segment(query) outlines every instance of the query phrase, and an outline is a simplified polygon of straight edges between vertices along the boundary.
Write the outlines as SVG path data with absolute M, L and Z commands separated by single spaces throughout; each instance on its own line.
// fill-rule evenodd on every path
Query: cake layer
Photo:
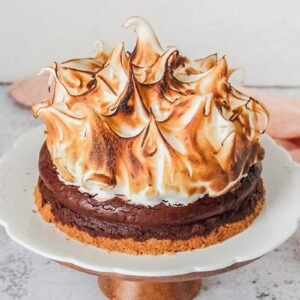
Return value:
M 262 210 L 265 201 L 264 196 L 256 202 L 257 204 L 253 212 L 243 219 L 239 221 L 224 225 L 210 232 L 208 235 L 204 236 L 198 235 L 185 240 L 157 239 L 153 238 L 142 241 L 137 241 L 132 238 L 126 238 L 118 239 L 102 236 L 92 236 L 85 231 L 79 229 L 75 226 L 70 226 L 62 223 L 53 215 L 53 211 L 49 203 L 42 205 L 42 201 L 41 194 L 38 187 L 34 189 L 35 202 L 43 219 L 47 222 L 53 223 L 57 228 L 73 239 L 75 239 L 83 243 L 88 244 L 111 251 L 116 251 L 139 255 L 156 255 L 170 253 L 175 253 L 181 251 L 190 251 L 190 250 L 202 248 L 219 243 L 243 231 L 249 227 Z
M 223 225 L 241 220 L 253 212 L 259 199 L 263 198 L 263 185 L 260 177 L 261 171 L 261 164 L 255 164 L 249 169 L 248 173 L 234 189 L 219 197 L 204 197 L 186 206 L 171 206 L 162 204 L 152 207 L 147 207 L 140 205 L 134 205 L 121 199 L 116 198 L 102 202 L 96 201 L 92 195 L 80 193 L 76 186 L 68 186 L 60 181 L 47 148 L 45 144 L 41 150 L 39 165 L 40 171 L 39 188 L 42 196 L 43 204 L 50 203 L 53 214 L 57 221 L 77 228 L 88 233 L 92 236 L 101 236 L 115 238 L 126 238 L 130 237 L 139 242 L 150 238 L 175 240 L 180 239 L 187 239 L 199 235 L 205 236 L 215 229 Z

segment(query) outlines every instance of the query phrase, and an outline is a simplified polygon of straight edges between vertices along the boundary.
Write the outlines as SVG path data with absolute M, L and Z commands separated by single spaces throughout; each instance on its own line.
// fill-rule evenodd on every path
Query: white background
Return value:
M 56 0 L 23 0 L 0 0 L 0 82 L 9 82 L 37 72 L 43 67 L 55 60 L 62 60 L 76 57 L 92 55 L 94 42 L 98 39 L 103 39 L 113 45 L 125 39 L 128 50 L 132 47 L 135 37 L 132 31 L 123 29 L 121 25 L 128 16 L 139 15 L 146 17 L 156 30 L 163 45 L 176 45 L 186 54 L 196 58 L 207 55 L 216 51 L 221 55 L 227 54 L 230 64 L 236 66 L 242 66 L 246 71 L 246 84 L 255 85 L 267 85 L 296 86 L 300 85 L 300 77 L 299 73 L 300 65 L 300 0 L 281 0 L 228 0 L 224 1 L 210 0 L 187 0 L 183 1 L 175 0 L 128 0 L 124 1 L 110 0 L 64 0 L 60 1 Z

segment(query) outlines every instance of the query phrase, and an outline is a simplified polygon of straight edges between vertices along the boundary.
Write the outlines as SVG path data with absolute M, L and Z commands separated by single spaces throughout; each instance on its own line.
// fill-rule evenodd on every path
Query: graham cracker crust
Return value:
M 35 187 L 34 192 L 35 202 L 41 215 L 46 222 L 52 223 L 69 237 L 77 240 L 83 243 L 88 244 L 111 251 L 115 251 L 138 255 L 156 255 L 169 253 L 170 254 L 182 251 L 189 251 L 195 249 L 204 248 L 221 242 L 243 231 L 250 226 L 261 211 L 264 205 L 265 199 L 265 195 L 259 200 L 253 213 L 249 215 L 244 219 L 240 221 L 224 225 L 214 230 L 206 236 L 196 236 L 186 240 L 172 240 L 164 239 L 160 240 L 153 238 L 143 241 L 136 241 L 132 238 L 116 239 L 105 237 L 94 237 L 89 234 L 74 227 L 62 224 L 61 222 L 56 221 L 51 209 L 51 205 L 48 203 L 42 207 L 42 197 L 38 187 Z

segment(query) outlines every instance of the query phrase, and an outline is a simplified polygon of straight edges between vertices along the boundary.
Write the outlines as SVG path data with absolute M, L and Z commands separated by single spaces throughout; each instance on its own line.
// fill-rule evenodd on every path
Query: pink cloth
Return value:
M 279 95 L 273 95 L 261 92 L 257 90 L 252 89 L 238 88 L 243 92 L 248 95 L 264 103 L 269 112 L 270 116 L 270 121 L 266 132 L 275 139 L 277 143 L 281 145 L 289 151 L 294 160 L 300 162 L 300 94 L 299 98 L 295 98 Z
M 294 160 L 300 162 L 300 94 L 298 99 L 279 95 L 272 95 L 253 89 L 238 87 L 240 91 L 264 103 L 270 114 L 270 121 L 266 132 L 273 137 L 276 141 L 290 152 Z M 50 97 L 50 93 L 48 91 L 48 75 L 43 75 L 41 76 L 34 76 L 12 84 L 9 88 L 9 92 L 16 101 L 26 106 L 32 106 L 32 105 Z
M 39 76 L 35 75 L 16 82 L 9 86 L 8 90 L 10 94 L 16 101 L 22 105 L 30 107 L 35 104 L 39 103 L 43 100 L 48 99 L 51 95 L 48 89 L 48 84 L 49 74 L 42 74 Z

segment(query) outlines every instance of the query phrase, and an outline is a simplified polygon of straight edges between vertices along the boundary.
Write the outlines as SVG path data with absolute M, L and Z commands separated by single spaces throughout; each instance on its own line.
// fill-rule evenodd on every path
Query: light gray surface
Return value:
M 47 259 L 39 256 L 23 248 L 8 238 L 3 228 L 0 225 L 0 300 L 22 299 L 31 300 L 79 300 L 83 299 L 94 300 L 105 299 L 99 292 L 95 277 L 71 270 Z M 273 300 L 300 299 L 300 230 L 283 245 L 274 251 L 250 265 L 229 273 L 205 279 L 203 288 L 197 299 L 222 299 L 239 300 L 266 299 Z M 31 128 L 38 125 L 39 121 L 33 119 L 30 111 L 14 103 L 7 95 L 6 86 L 0 86 L 0 156 L 10 149 L 17 137 Z M 292 96 L 300 96 L 300 88 L 296 89 L 264 89 L 272 93 L 281 93 Z

